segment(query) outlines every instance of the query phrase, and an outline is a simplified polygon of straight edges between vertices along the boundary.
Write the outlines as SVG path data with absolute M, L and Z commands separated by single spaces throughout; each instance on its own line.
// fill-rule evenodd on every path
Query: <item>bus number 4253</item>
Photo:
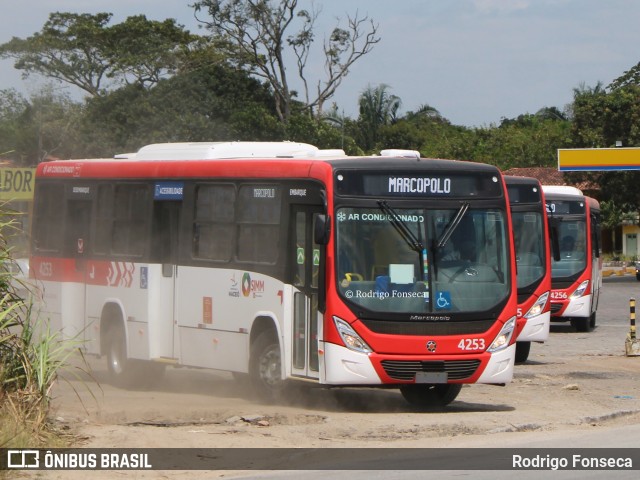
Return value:
M 481 339 L 461 339 L 457 347 L 461 350 L 470 351 L 481 350 L 485 350 L 485 343 L 484 339 L 480 338 Z

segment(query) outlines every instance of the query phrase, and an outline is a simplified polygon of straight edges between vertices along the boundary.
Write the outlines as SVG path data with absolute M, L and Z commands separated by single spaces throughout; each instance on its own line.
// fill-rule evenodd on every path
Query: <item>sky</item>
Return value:
M 345 115 L 357 118 L 357 98 L 367 88 L 386 84 L 389 92 L 402 100 L 401 114 L 429 105 L 454 124 L 472 127 L 487 127 L 521 114 L 534 113 L 543 107 L 563 108 L 572 101 L 574 89 L 595 86 L 599 81 L 605 86 L 640 62 L 640 1 L 630 0 L 315 0 L 315 6 L 322 8 L 316 26 L 318 48 L 340 18 L 344 20 L 348 15 L 366 15 L 377 23 L 380 41 L 371 52 L 356 62 L 330 103 L 335 102 Z M 143 14 L 154 21 L 172 18 L 194 33 L 206 34 L 194 17 L 193 0 L 21 0 L 0 0 L 0 45 L 13 37 L 26 38 L 41 30 L 50 12 L 96 13 L 113 12 L 112 23 L 119 23 L 131 15 Z M 33 76 L 24 81 L 11 60 L 0 60 L 0 89 L 13 88 L 28 96 L 44 83 L 42 77 Z M 322 74 L 322 64 L 316 60 L 311 67 L 316 82 Z M 301 7 L 310 8 L 312 1 L 298 0 Z M 80 95 L 77 90 L 69 89 L 70 96 Z

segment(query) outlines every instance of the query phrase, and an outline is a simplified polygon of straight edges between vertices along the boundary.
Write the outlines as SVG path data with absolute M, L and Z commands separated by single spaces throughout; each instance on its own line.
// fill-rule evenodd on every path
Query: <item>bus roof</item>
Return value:
M 563 195 L 578 196 L 582 197 L 584 196 L 583 192 L 579 189 L 575 187 L 571 186 L 544 185 L 542 187 L 545 194 L 548 195 Z
M 142 147 L 135 154 L 128 154 L 118 155 L 117 158 L 128 158 L 138 160 L 201 160 L 247 158 L 309 158 L 333 156 L 345 156 L 344 150 L 321 150 L 310 144 L 286 141 L 282 142 L 238 142 L 201 142 L 167 143 L 153 144 Z
M 539 180 L 535 178 L 531 177 L 526 177 L 506 175 L 504 177 L 506 184 L 519 184 L 537 186 L 541 186 Z
M 289 177 L 310 175 L 314 165 L 324 164 L 328 168 L 366 169 L 398 171 L 423 170 L 432 172 L 458 170 L 500 175 L 498 168 L 487 164 L 457 160 L 431 159 L 421 158 L 419 151 L 394 149 L 384 150 L 378 155 L 362 156 L 349 156 L 341 149 L 323 150 L 309 144 L 293 142 L 185 142 L 146 145 L 136 152 L 117 155 L 112 158 L 64 160 L 57 160 L 40 164 L 37 171 L 38 177 L 77 177 L 81 178 L 110 177 L 131 178 L 184 176 L 189 177 L 226 175 L 231 176 L 246 176 L 249 171 L 254 177 L 270 177 L 277 175 Z

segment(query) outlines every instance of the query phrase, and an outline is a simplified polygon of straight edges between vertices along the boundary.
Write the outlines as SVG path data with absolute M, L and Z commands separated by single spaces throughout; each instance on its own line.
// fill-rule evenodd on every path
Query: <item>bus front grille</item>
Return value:
M 563 304 L 559 303 L 551 303 L 550 309 L 551 313 L 555 313 L 559 312 L 562 308 Z
M 403 380 L 408 381 L 413 380 L 418 372 L 439 373 L 447 373 L 448 380 L 460 380 L 471 377 L 476 371 L 480 364 L 480 360 L 461 360 L 439 361 L 416 361 L 394 360 L 383 360 L 381 363 L 388 376 L 396 380 Z

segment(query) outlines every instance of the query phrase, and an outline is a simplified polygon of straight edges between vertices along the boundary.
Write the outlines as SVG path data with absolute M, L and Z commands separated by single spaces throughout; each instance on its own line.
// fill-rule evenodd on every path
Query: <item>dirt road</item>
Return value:
M 624 344 L 628 328 L 628 302 L 639 286 L 632 277 L 606 281 L 601 299 L 596 330 L 590 333 L 578 333 L 568 326 L 553 327 L 551 337 L 545 344 L 533 344 L 528 362 L 516 367 L 514 382 L 504 387 L 477 385 L 465 386 L 456 400 L 441 412 L 425 413 L 411 408 L 396 390 L 324 389 L 307 385 L 294 388 L 286 402 L 274 406 L 253 402 L 247 389 L 226 373 L 187 369 L 168 369 L 161 383 L 147 390 L 127 391 L 107 384 L 104 360 L 90 360 L 95 379 L 100 386 L 87 382 L 96 398 L 90 395 L 81 381 L 61 382 L 55 389 L 54 416 L 59 424 L 78 435 L 83 447 L 416 447 L 507 446 L 514 437 L 525 432 L 556 432 L 574 429 L 597 429 L 640 421 L 640 357 L 625 357 Z M 231 472 L 213 473 L 189 472 L 189 478 L 211 478 L 217 476 L 233 476 Z M 136 478 L 156 478 L 158 473 L 147 476 Z

